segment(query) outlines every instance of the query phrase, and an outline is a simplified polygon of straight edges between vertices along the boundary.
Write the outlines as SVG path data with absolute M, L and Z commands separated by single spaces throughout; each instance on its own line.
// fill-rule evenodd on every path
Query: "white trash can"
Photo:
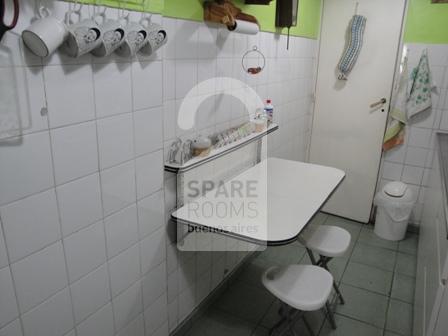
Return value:
M 386 240 L 397 241 L 404 239 L 406 234 L 407 227 L 412 210 L 415 204 L 415 200 L 411 189 L 404 183 L 398 181 L 387 183 L 375 197 L 374 203 L 377 207 L 375 225 L 374 231 L 376 235 Z

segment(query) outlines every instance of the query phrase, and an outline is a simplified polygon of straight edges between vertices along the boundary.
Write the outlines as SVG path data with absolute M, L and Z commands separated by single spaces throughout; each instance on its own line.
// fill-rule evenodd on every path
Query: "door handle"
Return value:
M 371 104 L 370 107 L 370 108 L 374 108 L 384 104 L 388 101 L 387 100 L 386 98 L 381 98 L 380 100 L 376 102 Z

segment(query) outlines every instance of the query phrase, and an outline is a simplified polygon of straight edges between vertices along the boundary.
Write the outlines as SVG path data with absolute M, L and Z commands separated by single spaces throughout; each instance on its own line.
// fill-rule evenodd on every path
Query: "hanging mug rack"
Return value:
M 99 7 L 95 1 L 92 14 L 87 18 L 83 18 L 81 10 L 83 5 L 76 1 L 70 4 L 64 21 L 55 18 L 47 8 L 39 4 L 38 19 L 22 32 L 22 38 L 26 46 L 36 55 L 42 57 L 47 57 L 61 47 L 62 51 L 72 57 L 79 57 L 88 52 L 97 57 L 106 57 L 114 52 L 122 56 L 131 57 L 139 53 L 145 56 L 149 56 L 166 43 L 168 38 L 167 33 L 160 25 L 151 22 L 151 17 L 143 14 L 140 22 L 129 21 L 129 12 L 126 16 L 121 0 L 119 4 L 119 16 L 115 19 L 108 18 L 106 14 L 106 7 L 100 6 L 104 9 L 98 12 Z M 146 1 L 143 0 L 140 4 L 144 10 Z M 73 21 L 73 15 L 77 16 L 77 21 Z

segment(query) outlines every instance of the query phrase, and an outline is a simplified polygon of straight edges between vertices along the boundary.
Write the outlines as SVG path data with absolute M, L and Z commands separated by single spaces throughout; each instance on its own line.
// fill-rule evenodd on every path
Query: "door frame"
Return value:
M 307 160 L 310 161 L 311 149 L 311 142 L 314 125 L 316 109 L 316 94 L 318 77 L 320 66 L 320 54 L 322 41 L 321 37 L 323 22 L 323 17 L 325 2 L 330 0 L 321 0 L 320 24 L 318 36 L 317 61 L 315 67 L 315 77 L 313 99 L 314 103 L 310 133 L 310 140 L 307 153 Z M 404 38 L 406 19 L 407 18 L 410 0 L 403 0 L 405 1 L 400 31 L 399 44 L 395 61 L 394 70 L 394 77 L 392 85 L 392 90 L 389 96 L 389 101 L 391 101 L 393 91 L 399 79 L 399 71 L 398 70 L 403 56 L 404 46 Z M 384 152 L 382 152 L 379 165 L 377 169 L 377 182 L 374 191 L 374 195 L 377 193 L 381 178 L 381 169 L 383 165 L 384 156 Z M 374 223 L 374 206 L 372 201 L 369 219 L 369 223 Z M 387 112 L 387 118 L 389 118 L 390 110 L 393 105 L 389 104 L 389 109 Z M 387 122 L 384 128 L 383 136 L 386 134 Z

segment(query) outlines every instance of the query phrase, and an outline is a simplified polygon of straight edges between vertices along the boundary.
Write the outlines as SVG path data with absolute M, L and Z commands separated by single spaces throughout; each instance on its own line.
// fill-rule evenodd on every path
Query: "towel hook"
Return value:
M 355 15 L 358 15 L 359 2 L 356 2 L 355 7 Z

